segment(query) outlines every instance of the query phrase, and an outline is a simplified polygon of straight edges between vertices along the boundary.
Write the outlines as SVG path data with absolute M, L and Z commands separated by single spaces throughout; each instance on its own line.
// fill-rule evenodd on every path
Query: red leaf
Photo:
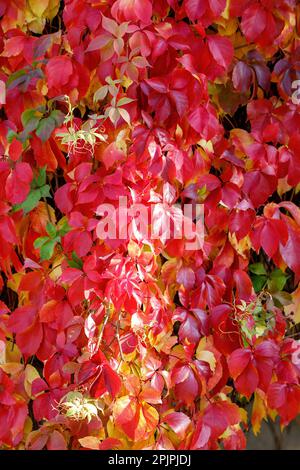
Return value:
M 99 450 L 107 450 L 116 449 L 120 448 L 122 444 L 120 440 L 119 439 L 111 438 L 107 438 L 103 440 L 99 446 Z
M 280 416 L 282 424 L 285 425 L 289 424 L 300 412 L 300 386 L 297 384 L 282 384 L 277 382 L 271 384 L 268 393 L 268 403 L 270 407 L 276 409 L 276 410 Z
M 206 140 L 210 140 L 217 132 L 219 127 L 219 123 L 215 115 L 204 107 L 200 106 L 193 111 L 188 115 L 188 120 L 190 124 L 200 135 L 200 136 Z
M 274 383 L 270 385 L 268 392 L 268 402 L 270 407 L 274 409 L 277 409 L 281 407 L 285 404 L 287 399 L 286 388 L 286 384 L 278 383 Z
M 43 337 L 43 330 L 41 324 L 36 320 L 31 326 L 21 333 L 17 333 L 16 337 L 16 341 L 18 346 L 23 354 L 28 357 L 36 354 L 41 344 Z
M 176 279 L 178 283 L 182 284 L 186 289 L 190 289 L 194 286 L 195 282 L 195 275 L 194 271 L 190 268 L 186 267 L 183 267 L 178 271 Z
M 23 202 L 26 198 L 29 193 L 30 189 L 30 184 L 33 177 L 33 173 L 29 163 L 21 162 L 16 164 L 15 168 L 8 177 L 6 183 L 6 191 L 7 199 L 13 204 L 19 204 Z
M 14 161 L 17 161 L 20 157 L 22 153 L 23 149 L 22 143 L 19 141 L 15 139 L 14 139 L 12 143 L 10 144 L 9 151 L 10 158 Z
M 67 450 L 67 445 L 65 439 L 61 433 L 56 430 L 54 430 L 50 435 L 47 442 L 47 449 L 50 450 Z
M 211 427 L 204 425 L 200 419 L 197 423 L 196 429 L 191 441 L 190 448 L 192 450 L 196 450 L 207 449 L 208 444 L 211 434 Z
M 163 418 L 163 422 L 168 424 L 173 431 L 177 434 L 180 439 L 183 439 L 187 430 L 187 429 L 191 422 L 190 418 L 187 417 L 184 413 L 180 412 L 173 412 L 168 414 Z
M 191 368 L 187 365 L 183 365 L 183 366 L 173 369 L 172 374 L 172 381 L 175 386 L 175 394 L 178 400 L 182 401 L 187 404 L 192 403 L 195 398 L 199 393 L 199 386 L 194 374 Z
M 233 84 L 236 90 L 242 93 L 246 93 L 249 89 L 253 78 L 253 73 L 251 69 L 245 62 L 239 61 L 238 61 L 233 70 L 232 81 L 233 79 Z
M 121 380 L 119 376 L 108 364 L 105 363 L 97 367 L 97 377 L 93 382 L 90 390 L 91 396 L 97 398 L 103 395 L 107 390 L 114 399 L 120 390 L 121 386 Z M 91 367 L 91 371 L 93 370 Z
M 136 0 L 134 3 L 134 10 L 136 14 L 138 19 L 142 21 L 144 24 L 148 24 L 150 22 L 152 14 L 152 3 L 148 0 Z
M 224 37 L 216 35 L 212 35 L 207 37 L 208 46 L 211 53 L 216 63 L 220 65 L 226 70 L 230 64 L 233 58 L 234 53 L 234 49 L 232 44 L 230 40 Z
M 36 314 L 36 308 L 32 306 L 28 305 L 26 306 L 20 307 L 14 310 L 10 316 L 8 322 L 8 327 L 12 332 L 16 333 L 20 333 L 24 331 L 33 324 Z
M 298 255 L 300 251 L 300 227 L 290 218 L 286 216 L 282 215 L 283 219 L 286 223 L 288 232 L 288 239 L 285 245 L 281 244 L 279 249 L 282 257 L 291 270 L 295 272 L 300 277 L 300 260 Z
M 73 72 L 72 62 L 68 56 L 62 55 L 63 56 L 52 57 L 48 62 L 46 66 L 46 71 L 48 87 L 50 88 L 54 87 L 55 88 L 59 88 L 64 85 L 67 84 Z
M 103 367 L 103 373 L 106 390 L 111 394 L 114 399 L 119 392 L 121 387 L 121 380 L 119 376 L 108 364 L 104 364 Z
M 237 349 L 232 353 L 228 359 L 228 364 L 230 375 L 235 379 L 243 372 L 248 365 L 251 359 L 251 351 L 248 349 Z
M 242 30 L 246 37 L 249 42 L 254 41 L 262 34 L 266 27 L 267 23 L 267 16 L 266 12 L 261 4 L 256 3 L 247 8 L 243 14 L 241 26 Z
M 238 391 L 242 394 L 249 398 L 256 389 L 259 383 L 259 376 L 257 370 L 252 363 L 249 363 L 242 373 L 237 378 L 235 381 L 235 386 L 237 390 Z

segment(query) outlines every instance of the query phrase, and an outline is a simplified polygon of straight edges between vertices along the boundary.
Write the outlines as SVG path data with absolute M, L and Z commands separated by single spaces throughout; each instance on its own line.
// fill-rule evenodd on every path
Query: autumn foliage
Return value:
M 0 449 L 167 449 L 186 450 L 245 449 L 249 429 L 258 435 L 262 421 L 279 419 L 282 429 L 300 414 L 300 209 L 296 206 L 300 188 L 300 97 L 294 85 L 300 78 L 300 4 L 295 0 L 65 0 L 0 0 L 0 291 Z M 119 210 L 119 197 L 126 197 L 130 206 L 138 202 L 148 209 L 155 203 L 158 208 L 152 223 L 159 232 L 161 220 L 169 213 L 175 220 L 185 204 L 204 206 L 204 243 L 201 249 L 187 250 L 184 238 L 142 237 L 133 217 L 127 221 L 128 237 L 103 240 L 98 234 L 103 215 L 98 207 L 106 202 Z

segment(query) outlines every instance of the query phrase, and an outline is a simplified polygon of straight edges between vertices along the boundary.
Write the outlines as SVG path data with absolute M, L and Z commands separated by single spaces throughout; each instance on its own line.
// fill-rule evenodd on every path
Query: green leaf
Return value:
M 41 119 L 38 125 L 36 132 L 37 136 L 44 142 L 46 142 L 50 137 L 53 131 L 56 127 L 56 122 L 54 118 L 50 115 L 49 117 Z
M 57 229 L 58 233 L 63 234 L 63 235 L 71 230 L 71 228 L 68 223 L 67 217 L 65 216 L 58 221 L 57 225 Z
M 283 290 L 288 278 L 281 270 L 276 268 L 271 274 L 268 283 L 268 287 L 271 292 L 274 292 Z
M 119 100 L 118 99 L 117 105 L 118 107 L 123 106 L 132 102 L 135 101 L 135 100 L 128 97 L 124 97 Z
M 40 168 L 38 176 L 33 179 L 32 185 L 37 188 L 39 188 L 45 185 L 46 183 L 46 166 Z
M 105 110 L 105 115 L 106 113 L 113 125 L 114 123 L 114 126 L 120 117 L 120 114 L 118 109 L 113 107 L 110 107 Z
M 42 245 L 41 249 L 40 250 L 40 254 L 41 260 L 49 260 L 52 256 L 57 242 L 55 239 L 53 240 L 48 239 L 48 241 Z
M 79 268 L 76 262 L 72 261 L 73 260 L 68 260 L 67 262 L 69 267 L 79 269 Z
M 8 143 L 13 143 L 11 142 L 15 139 L 14 138 L 18 139 L 18 134 L 14 131 L 11 129 L 9 129 L 7 133 L 7 139 Z
M 36 117 L 33 117 L 24 128 L 23 132 L 22 133 L 24 137 L 28 138 L 29 134 L 33 131 L 37 129 L 40 121 L 40 119 Z
M 23 209 L 25 213 L 28 213 L 29 212 L 37 206 L 41 196 L 40 194 L 40 190 L 38 189 L 33 189 L 33 191 L 32 189 L 24 202 L 23 200 L 23 203 L 19 205 L 17 205 L 18 209 Z
M 42 197 L 51 197 L 50 190 L 50 186 L 45 184 L 46 180 L 46 166 L 39 170 L 39 174 L 33 180 L 31 184 L 31 190 L 27 197 L 25 201 L 20 204 L 13 206 L 13 212 L 21 209 L 25 212 L 25 214 L 29 212 L 35 208 Z
M 49 185 L 45 185 L 39 188 L 39 189 L 41 197 L 52 197 L 50 193 L 50 187 Z
M 77 399 L 82 400 L 83 396 L 80 392 L 76 391 L 72 391 L 70 392 L 69 392 L 64 396 L 62 401 L 65 402 L 73 402 Z
M 34 244 L 33 244 L 35 249 L 38 249 L 42 247 L 49 239 L 49 237 L 41 237 L 37 238 L 34 242 Z
M 291 304 L 292 302 L 292 297 L 290 293 L 283 291 L 278 291 L 271 294 L 274 301 L 275 306 L 282 308 L 283 306 L 287 306 Z
M 53 110 L 50 115 L 50 117 L 54 119 L 56 124 L 56 127 L 60 127 L 64 121 L 65 117 L 64 113 L 62 111 L 58 110 Z
M 72 258 L 74 262 L 77 266 L 75 267 L 78 267 L 80 269 L 82 268 L 83 264 L 82 260 L 79 257 L 75 251 L 72 251 Z
M 50 47 L 52 43 L 52 37 L 49 35 L 45 36 L 41 36 L 37 41 L 33 49 L 34 54 L 33 57 L 36 58 L 43 56 Z
M 32 121 L 37 120 L 37 123 L 42 116 L 42 114 L 41 113 L 37 113 L 36 109 L 27 109 L 22 113 L 21 117 L 21 121 L 24 128 L 25 127 Z
M 71 267 L 79 269 L 82 269 L 83 265 L 83 263 L 81 259 L 78 256 L 74 250 L 72 253 L 72 260 L 68 260 L 68 265 Z
M 254 274 L 259 275 L 267 275 L 267 273 L 263 264 L 264 263 L 255 263 L 250 265 L 249 266 L 249 271 Z
M 29 138 L 32 131 L 36 130 L 39 124 L 40 120 L 42 116 L 42 112 L 39 111 L 35 109 L 28 109 L 23 112 L 21 117 L 22 123 L 24 127 L 23 131 L 19 134 L 21 141 L 24 142 Z
M 32 79 L 38 79 L 44 77 L 44 73 L 40 68 L 36 68 L 32 69 L 31 67 L 27 66 L 25 68 L 18 71 L 10 75 L 7 81 L 7 87 L 10 91 L 16 87 L 20 87 L 19 88 L 22 92 L 26 92 L 30 84 Z M 34 63 L 31 65 L 38 64 L 38 62 L 33 62 Z M 38 61 L 41 62 L 43 61 Z
M 267 281 L 267 277 L 266 276 L 262 276 L 254 275 L 252 276 L 251 277 L 253 286 L 256 293 L 262 290 Z
M 128 112 L 126 112 L 128 111 L 122 108 L 118 108 L 119 113 L 125 122 L 130 125 L 130 116 Z
M 28 70 L 22 69 L 21 69 L 9 75 L 7 82 L 7 87 L 8 89 L 12 89 L 16 86 L 21 82 L 20 79 L 22 77 L 24 81 L 26 78 L 27 73 L 28 75 Z
M 71 227 L 69 226 L 67 221 L 65 220 L 61 226 L 61 228 L 59 228 L 58 232 L 60 236 L 63 236 L 67 234 L 71 229 Z
M 252 339 L 254 332 L 252 329 L 250 331 L 249 327 L 248 327 L 246 322 L 242 322 L 241 325 L 241 329 L 244 334 L 248 339 Z
M 48 222 L 46 226 L 46 230 L 48 234 L 52 239 L 56 237 L 57 231 L 56 227 L 52 223 Z
M 106 97 L 108 90 L 108 86 L 106 85 L 97 90 L 94 95 L 93 100 L 94 102 L 101 101 Z

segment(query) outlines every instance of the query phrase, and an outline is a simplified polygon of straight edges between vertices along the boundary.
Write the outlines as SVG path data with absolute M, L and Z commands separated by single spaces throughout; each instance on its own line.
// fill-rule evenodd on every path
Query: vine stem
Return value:
M 121 358 L 121 362 L 120 361 L 119 368 L 121 363 L 122 362 L 126 362 L 124 357 L 120 340 L 120 323 L 121 311 L 120 311 L 118 319 L 116 325 L 116 336 L 119 348 Z
M 96 351 L 98 351 L 100 347 L 102 340 L 104 332 L 104 330 L 110 316 L 110 307 L 109 304 L 106 308 L 104 319 L 99 335 L 96 346 Z

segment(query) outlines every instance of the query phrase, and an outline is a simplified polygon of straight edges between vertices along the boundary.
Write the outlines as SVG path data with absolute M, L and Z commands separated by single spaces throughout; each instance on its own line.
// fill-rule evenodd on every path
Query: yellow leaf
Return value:
M 123 129 L 119 132 L 118 133 L 116 137 L 116 142 L 115 142 L 118 149 L 126 154 L 127 152 L 127 142 L 129 142 L 129 129 L 127 128 L 125 129 Z
M 213 353 L 209 351 L 202 350 L 198 351 L 197 349 L 196 355 L 197 359 L 208 363 L 212 372 L 216 371 L 215 370 L 216 365 L 216 361 L 215 357 Z
M 48 204 L 48 209 L 46 203 L 42 201 L 40 201 L 38 205 L 30 214 L 30 221 L 31 225 L 35 232 L 39 233 L 43 236 L 46 229 L 46 226 L 49 221 L 48 210 L 53 223 L 57 222 L 56 221 L 56 218 L 54 209 L 49 205 Z
M 150 438 L 154 432 L 158 424 L 159 420 L 159 415 L 156 409 L 152 406 L 145 402 L 143 404 L 140 408 L 140 418 L 138 428 L 140 430 L 141 438 L 144 440 Z M 139 438 L 134 441 L 140 440 Z
M 146 440 L 133 442 L 132 446 L 131 444 L 131 449 L 134 450 L 140 450 L 151 449 L 154 444 L 155 444 L 155 440 L 154 435 L 151 435 L 149 439 Z
M 230 17 L 230 1 L 232 0 L 227 0 L 226 3 L 226 5 L 224 11 L 223 11 L 221 16 L 225 19 L 228 20 Z
M 249 147 L 254 141 L 253 137 L 247 132 L 243 129 L 235 128 L 230 131 L 230 137 L 233 141 L 238 150 L 240 150 L 243 155 L 246 151 L 247 147 Z
M 196 143 L 200 146 L 206 151 L 210 153 L 213 152 L 213 145 L 211 140 L 207 141 L 204 139 L 202 139 Z
M 263 419 L 266 419 L 267 415 L 267 411 L 266 409 L 264 397 L 264 393 L 262 391 L 258 390 L 255 393 L 254 398 L 251 421 L 252 426 L 254 435 L 257 435 L 260 431 L 261 427 L 261 423 Z
M 116 426 L 126 433 L 129 439 L 135 442 L 149 439 L 155 430 L 159 421 L 159 416 L 156 409 L 144 401 L 141 403 L 129 395 L 118 398 L 116 401 L 113 408 L 113 415 Z
M 246 410 L 242 408 L 240 408 L 241 421 L 244 423 L 247 423 L 248 419 L 248 414 Z
M 120 77 L 122 81 L 121 83 L 122 87 L 123 87 L 127 90 L 132 83 L 133 83 L 131 79 L 128 77 L 124 75 L 125 76 Z M 116 70 L 116 74 L 118 77 L 118 70 Z
M 218 26 L 218 31 L 220 35 L 225 36 L 232 36 L 237 30 L 239 26 L 238 19 L 236 18 L 232 18 L 228 20 L 225 20 L 225 19 L 221 17 L 216 23 Z
M 5 364 L 6 362 L 6 345 L 4 341 L 0 340 L 0 364 Z
M 93 436 L 87 436 L 79 439 L 78 440 L 82 447 L 94 450 L 99 450 L 100 441 L 97 437 Z
M 60 4 L 60 0 L 48 0 L 49 5 L 48 6 L 45 16 L 47 19 L 51 20 L 57 15 L 59 8 Z
M 238 31 L 232 36 L 232 40 L 234 44 L 235 51 L 235 55 L 238 59 L 242 59 L 247 53 L 248 52 L 253 49 L 253 46 L 246 41 L 244 35 L 243 35 Z
M 292 298 L 293 302 L 290 304 L 284 307 L 285 314 L 291 317 L 295 323 L 296 324 L 300 323 L 300 283 L 298 287 L 292 294 Z
M 53 261 L 51 270 L 49 274 L 49 276 L 53 281 L 57 281 L 60 276 L 61 276 L 62 272 L 62 270 L 61 265 L 65 258 L 63 255 L 57 255 L 59 256 L 55 257 L 54 261 Z
M 43 17 L 42 19 L 38 18 L 32 21 L 28 22 L 28 27 L 30 31 L 36 34 L 42 34 L 45 26 L 46 21 Z
M 280 197 L 283 197 L 281 196 L 292 189 L 292 188 L 287 182 L 287 177 L 283 178 L 280 178 L 278 181 L 277 191 Z
M 180 268 L 182 263 L 176 259 L 172 258 L 163 264 L 163 266 L 161 270 L 161 277 L 165 284 L 169 286 L 176 283 L 176 279 L 177 273 Z
M 47 9 L 49 4 L 49 0 L 27 0 L 27 3 L 29 8 L 33 14 L 34 15 L 39 18 L 41 18 L 44 16 L 43 15 Z
M 15 343 L 13 344 L 12 338 L 11 340 L 8 340 L 6 346 L 6 362 L 9 363 L 13 362 L 14 363 L 20 363 L 20 361 L 22 357 L 22 355 L 18 347 Z
M 16 274 L 12 274 L 10 278 L 7 282 L 7 287 L 17 293 L 19 288 L 20 283 L 23 276 L 23 274 L 21 273 L 14 273 Z
M 31 392 L 32 382 L 36 379 L 40 377 L 38 372 L 32 365 L 28 364 L 27 365 L 25 369 L 25 374 L 24 387 L 26 392 L 30 398 L 33 398 Z
M 132 258 L 134 259 L 140 256 L 141 254 L 142 249 L 140 247 L 134 240 L 130 240 L 127 246 L 128 251 L 128 255 Z
M 125 433 L 123 433 L 119 427 L 116 427 L 112 419 L 113 418 L 110 418 L 107 423 L 106 427 L 107 429 L 107 433 L 108 437 L 114 438 L 120 440 L 122 444 L 121 447 L 124 450 L 129 449 L 130 447 L 129 441 L 126 436 Z
M 31 419 L 28 415 L 25 421 L 23 432 L 24 433 L 24 437 L 28 436 L 29 434 L 32 430 L 33 424 Z
M 0 364 L 0 368 L 5 372 L 8 374 L 14 375 L 22 371 L 23 369 L 23 365 L 19 363 L 10 362 L 5 364 Z
M 248 258 L 248 254 L 251 248 L 251 243 L 250 239 L 248 235 L 242 239 L 238 241 L 235 233 L 228 233 L 228 238 L 231 244 L 238 254 L 244 258 Z

